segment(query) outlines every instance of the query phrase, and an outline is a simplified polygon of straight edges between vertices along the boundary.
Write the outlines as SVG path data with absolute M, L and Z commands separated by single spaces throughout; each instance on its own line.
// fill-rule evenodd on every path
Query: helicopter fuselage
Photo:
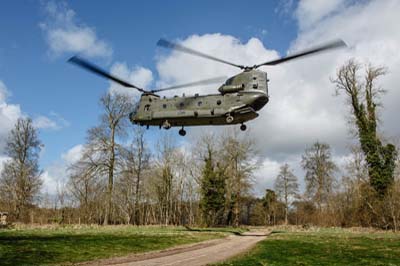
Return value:
M 248 70 L 229 79 L 219 88 L 220 94 L 185 96 L 176 96 L 171 98 L 161 97 L 151 94 L 143 94 L 135 111 L 131 113 L 130 120 L 136 124 L 150 126 L 163 126 L 163 128 L 204 125 L 220 125 L 244 123 L 257 117 L 259 110 L 269 101 L 267 81 L 268 82 L 266 73 L 258 70 Z

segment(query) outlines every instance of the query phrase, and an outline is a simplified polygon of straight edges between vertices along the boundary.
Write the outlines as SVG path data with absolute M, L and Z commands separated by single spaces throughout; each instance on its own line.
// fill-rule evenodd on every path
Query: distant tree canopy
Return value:
M 394 172 L 397 153 L 395 146 L 391 143 L 383 144 L 377 132 L 378 117 L 377 116 L 376 108 L 380 106 L 379 98 L 385 91 L 376 85 L 376 80 L 387 72 L 381 67 L 367 66 L 364 80 L 360 80 L 359 75 L 361 67 L 355 60 L 351 60 L 339 68 L 336 77 L 332 82 L 336 85 L 337 93 L 344 92 L 347 97 L 354 118 L 354 122 L 357 128 L 359 140 L 367 162 L 370 181 L 371 186 L 381 195 L 385 194 L 389 186 L 393 183 L 394 177 Z

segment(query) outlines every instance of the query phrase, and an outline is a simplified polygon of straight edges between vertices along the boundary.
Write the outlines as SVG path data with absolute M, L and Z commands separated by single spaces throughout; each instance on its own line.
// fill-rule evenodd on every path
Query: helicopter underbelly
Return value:
M 210 111 L 202 110 L 195 111 L 191 110 L 181 110 L 177 115 L 177 112 L 155 112 L 153 115 L 151 120 L 133 121 L 134 123 L 142 125 L 156 126 L 160 126 L 167 120 L 173 127 L 188 126 L 213 125 L 217 125 L 238 124 L 251 120 L 257 117 L 259 115 L 252 109 L 248 107 L 232 112 L 233 117 L 233 121 L 229 123 L 227 121 L 227 111 L 220 109 L 221 110 L 215 109 L 212 114 Z

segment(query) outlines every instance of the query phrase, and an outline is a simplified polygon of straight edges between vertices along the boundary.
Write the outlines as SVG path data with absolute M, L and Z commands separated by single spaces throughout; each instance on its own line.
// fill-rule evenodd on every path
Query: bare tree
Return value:
M 395 180 L 389 191 L 386 196 L 385 200 L 386 204 L 385 205 L 387 209 L 392 225 L 391 227 L 392 227 L 394 231 L 398 231 L 399 229 L 400 223 L 399 225 L 400 219 L 400 182 L 399 180 Z
M 134 138 L 130 146 L 126 148 L 123 154 L 123 163 L 120 181 L 120 190 L 122 191 L 121 195 L 124 199 L 121 207 L 125 209 L 128 223 L 140 224 L 140 219 L 141 215 L 140 210 L 140 204 L 142 196 L 143 179 L 145 171 L 148 171 L 150 164 L 150 152 L 145 140 L 145 129 L 137 127 L 134 130 Z
M 336 203 L 341 204 L 339 209 L 336 213 L 342 215 L 341 225 L 351 226 L 355 226 L 359 225 L 365 215 L 362 205 L 363 196 L 365 188 L 365 185 L 368 185 L 368 171 L 363 152 L 359 146 L 352 146 L 350 149 L 350 156 L 344 169 L 345 171 L 341 181 L 341 193 L 338 194 L 336 198 Z
M 241 198 L 247 194 L 251 187 L 251 183 L 252 175 L 257 166 L 257 162 L 254 160 L 256 152 L 252 141 L 247 138 L 239 138 L 237 132 L 232 133 L 234 134 L 227 134 L 222 136 L 221 141 L 221 150 L 222 152 L 220 160 L 220 167 L 223 167 L 225 174 L 228 178 L 227 180 L 226 197 L 227 201 L 226 205 L 226 209 L 228 213 L 228 221 L 230 216 L 234 216 L 232 222 L 234 226 L 239 226 L 240 218 L 240 212 L 242 208 Z
M 310 198 L 317 202 L 318 210 L 321 211 L 322 204 L 327 203 L 328 197 L 332 191 L 335 177 L 334 176 L 335 171 L 337 171 L 337 167 L 332 160 L 331 156 L 330 147 L 328 144 L 324 143 L 316 142 L 310 148 L 306 149 L 304 154 L 302 157 L 302 166 L 306 173 L 305 178 L 306 188 L 306 192 Z
M 166 134 L 159 142 L 157 146 L 158 151 L 158 157 L 156 163 L 156 179 L 154 179 L 154 186 L 157 197 L 158 206 L 159 210 L 159 221 L 167 226 L 170 222 L 171 218 L 171 213 L 173 202 L 172 195 L 173 197 L 173 189 L 174 179 L 175 175 L 173 169 L 173 164 L 175 157 L 176 149 L 174 141 L 171 135 Z
M 84 168 L 91 171 L 94 171 L 101 176 L 106 175 L 107 180 L 106 199 L 104 218 L 103 225 L 107 225 L 109 222 L 113 204 L 114 177 L 117 167 L 119 167 L 121 162 L 120 158 L 123 147 L 116 142 L 117 137 L 122 137 L 126 136 L 126 132 L 128 120 L 128 115 L 132 110 L 132 99 L 126 95 L 108 93 L 102 97 L 101 96 L 100 102 L 104 112 L 101 117 L 101 122 L 99 126 L 92 128 L 88 131 L 88 141 L 82 160 L 86 165 Z
M 41 174 L 38 163 L 39 155 L 42 145 L 38 137 L 36 129 L 34 128 L 30 118 L 19 118 L 10 133 L 6 145 L 6 155 L 11 159 L 4 164 L 4 168 L 1 174 L 0 181 L 0 185 L 1 195 L 6 198 L 10 205 L 11 209 L 17 220 L 26 214 L 27 208 L 34 203 L 35 197 L 37 197 L 42 185 Z
M 284 202 L 285 208 L 285 224 L 289 223 L 288 222 L 288 214 L 290 201 L 295 199 L 298 194 L 298 183 L 297 178 L 293 173 L 290 168 L 288 164 L 285 164 L 280 167 L 280 171 L 277 177 L 276 178 L 274 186 L 275 187 L 275 191 L 278 197 Z
M 100 216 L 103 210 L 101 205 L 103 201 L 103 194 L 104 186 L 99 178 L 101 173 L 97 167 L 89 161 L 87 161 L 87 157 L 83 156 L 80 160 L 69 167 L 69 176 L 68 189 L 73 199 L 77 200 L 78 204 L 77 208 L 79 211 L 79 222 L 90 223 L 97 222 L 97 223 L 101 221 Z

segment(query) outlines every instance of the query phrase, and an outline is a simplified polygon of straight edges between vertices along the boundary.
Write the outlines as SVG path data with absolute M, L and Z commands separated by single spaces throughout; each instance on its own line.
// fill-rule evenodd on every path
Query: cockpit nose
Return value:
M 136 116 L 138 111 L 139 106 L 136 106 L 133 110 L 129 115 L 129 120 L 133 123 L 135 123 L 137 119 L 136 120 Z
M 258 94 L 254 96 L 254 100 L 251 105 L 254 110 L 257 111 L 259 110 L 267 104 L 269 100 L 268 96 L 265 94 Z

